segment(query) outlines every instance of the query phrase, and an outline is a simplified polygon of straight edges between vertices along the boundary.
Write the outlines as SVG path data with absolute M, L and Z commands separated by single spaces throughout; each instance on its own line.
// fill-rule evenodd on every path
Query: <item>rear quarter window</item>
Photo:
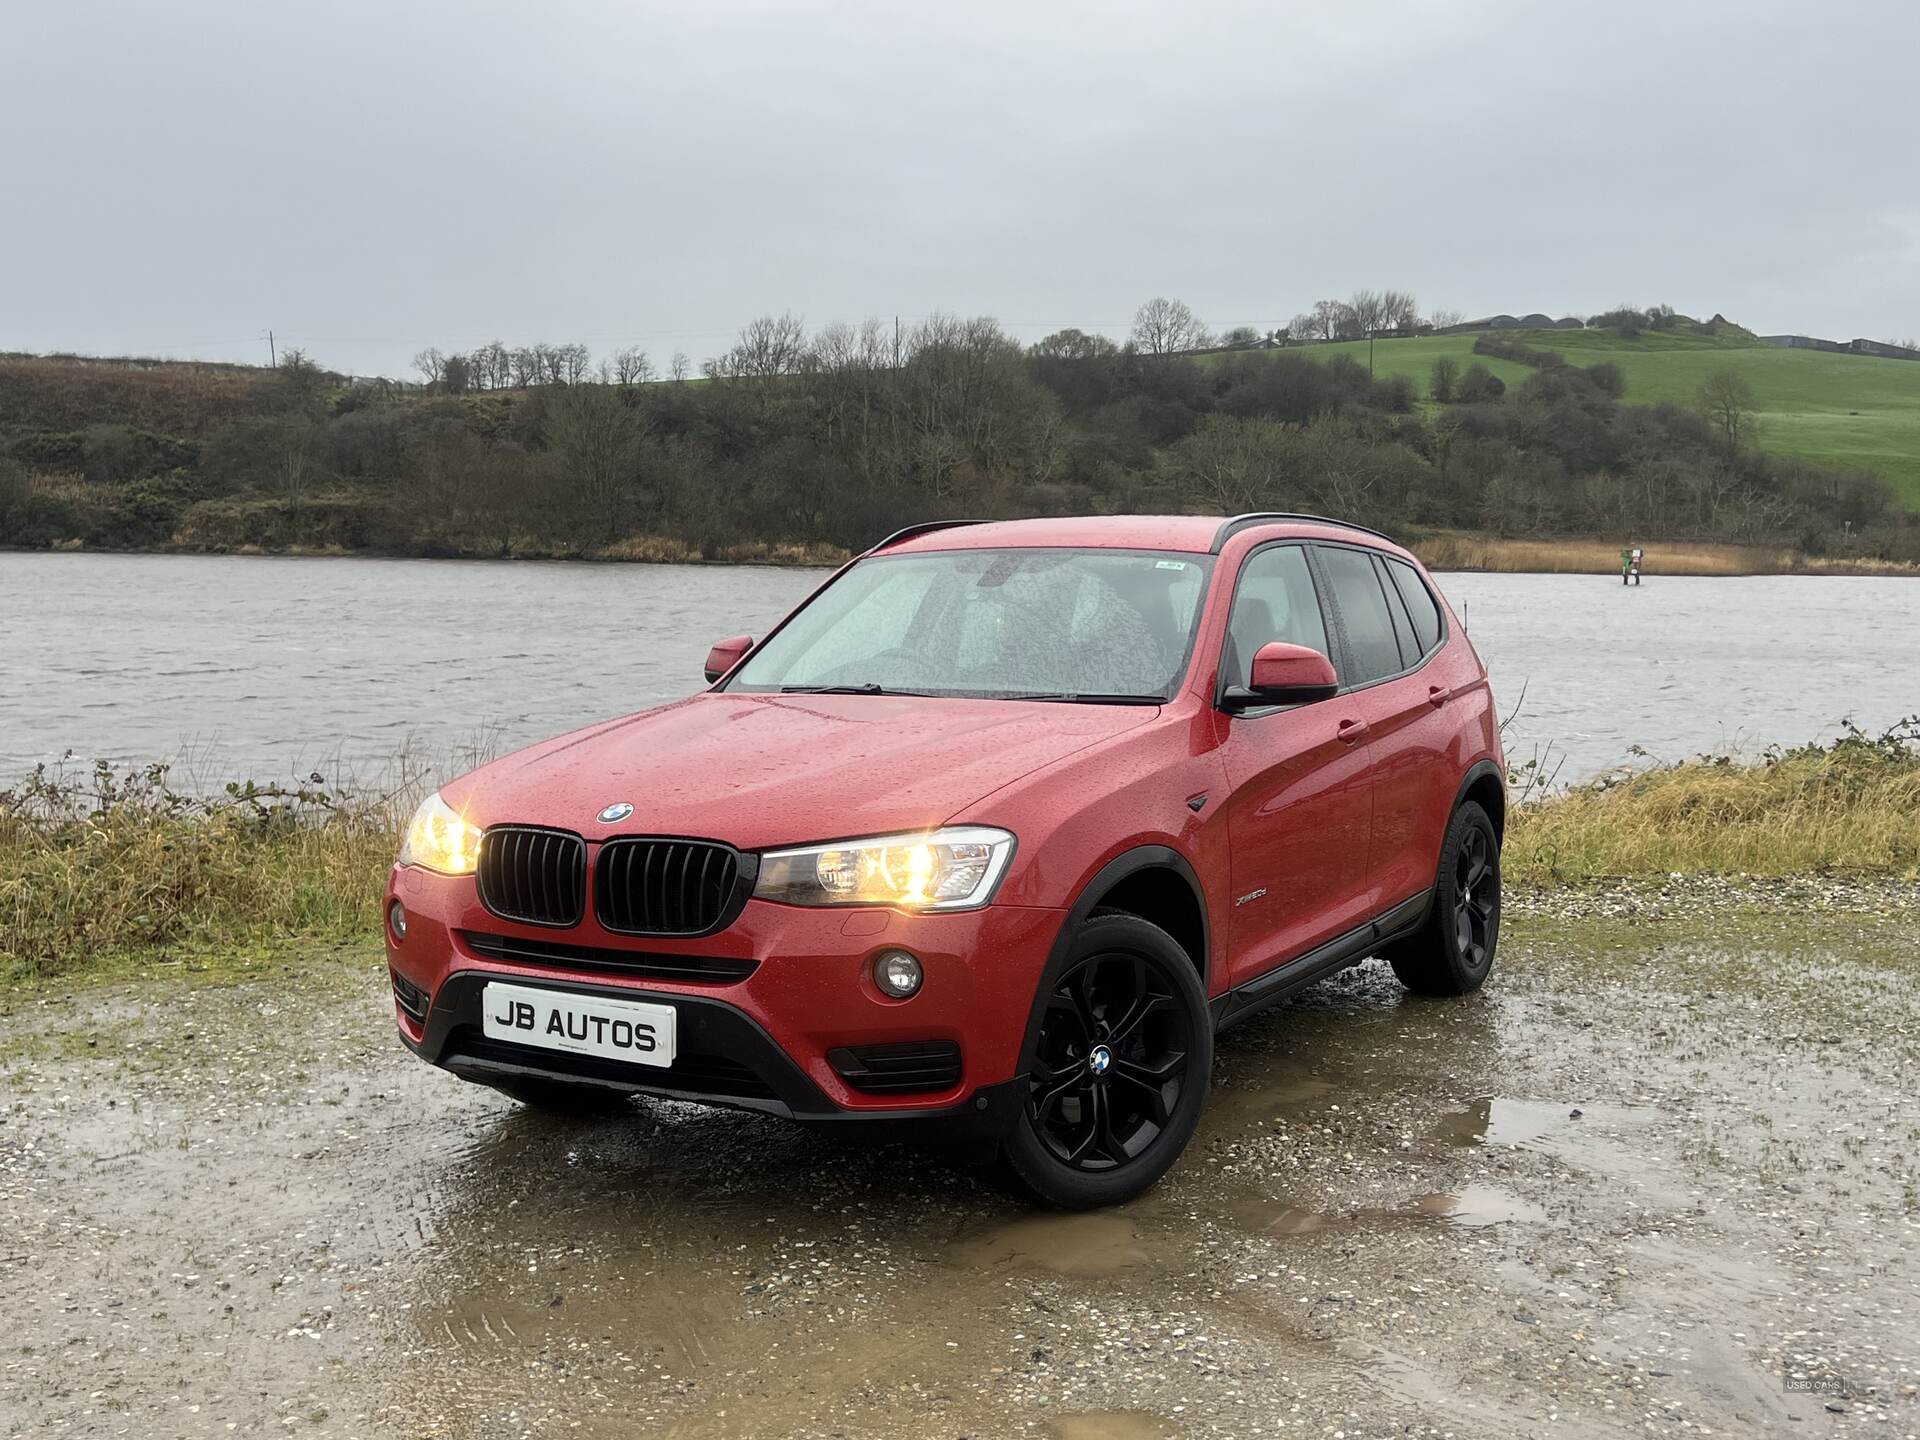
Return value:
M 1415 569 L 1404 561 L 1386 557 L 1387 570 L 1406 605 L 1422 655 L 1430 652 L 1438 645 L 1441 635 L 1442 623 L 1437 603 Z

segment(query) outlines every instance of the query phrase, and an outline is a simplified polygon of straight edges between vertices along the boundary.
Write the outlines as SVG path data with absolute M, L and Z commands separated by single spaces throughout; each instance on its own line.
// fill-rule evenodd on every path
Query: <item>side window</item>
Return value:
M 1368 552 L 1321 545 L 1317 552 L 1344 630 L 1349 672 L 1341 677 L 1346 686 L 1365 684 L 1404 669 L 1384 591 Z
M 1330 655 L 1327 635 L 1312 575 L 1302 545 L 1277 545 L 1257 551 L 1242 566 L 1228 623 L 1228 638 L 1222 666 L 1226 684 L 1244 686 L 1248 681 L 1253 654 L 1263 645 L 1276 640 L 1301 645 Z
M 1373 560 L 1383 593 L 1387 599 L 1390 617 L 1402 662 L 1402 668 L 1411 668 L 1421 657 L 1421 648 L 1415 639 L 1406 608 L 1394 585 L 1387 577 L 1384 557 L 1375 554 Z
M 1437 603 L 1413 567 L 1405 562 L 1388 557 L 1386 561 L 1389 573 L 1409 612 L 1421 654 L 1431 652 L 1439 643 L 1441 631 L 1441 618 Z

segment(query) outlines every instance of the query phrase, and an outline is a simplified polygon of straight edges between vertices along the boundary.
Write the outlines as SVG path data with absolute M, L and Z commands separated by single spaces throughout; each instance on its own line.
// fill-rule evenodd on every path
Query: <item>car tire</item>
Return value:
M 558 1116 L 581 1117 L 606 1116 L 632 1113 L 631 1097 L 625 1093 L 598 1086 L 528 1078 L 489 1082 L 492 1088 L 539 1112 Z
M 1486 812 L 1477 802 L 1465 801 L 1456 809 L 1446 831 L 1429 914 L 1418 930 L 1383 952 L 1406 989 L 1424 996 L 1456 996 L 1474 991 L 1484 983 L 1493 963 L 1499 932 L 1501 906 L 1499 836 Z
M 1213 1051 L 1213 1025 L 1201 980 L 1192 959 L 1166 931 L 1136 915 L 1098 910 L 1082 924 L 1062 967 L 1051 974 L 1035 1001 L 1019 1116 L 1002 1152 L 1006 1166 L 1021 1189 L 1041 1202 L 1063 1209 L 1085 1209 L 1125 1202 L 1145 1191 L 1169 1169 L 1191 1138 L 1205 1103 Z

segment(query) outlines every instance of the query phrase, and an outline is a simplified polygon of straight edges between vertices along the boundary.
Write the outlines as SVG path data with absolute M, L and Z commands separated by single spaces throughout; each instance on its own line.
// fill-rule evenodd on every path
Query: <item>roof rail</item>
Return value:
M 1296 512 L 1249 512 L 1225 519 L 1216 531 L 1211 544 L 1210 553 L 1218 554 L 1231 536 L 1253 525 L 1272 522 L 1297 522 L 1321 524 L 1343 529 L 1354 530 L 1397 544 L 1392 537 L 1376 529 L 1355 523 L 1312 514 Z
M 869 548 L 863 555 L 871 555 L 901 541 L 924 534 L 944 529 L 983 523 L 979 520 L 968 519 L 927 521 L 905 526 Z

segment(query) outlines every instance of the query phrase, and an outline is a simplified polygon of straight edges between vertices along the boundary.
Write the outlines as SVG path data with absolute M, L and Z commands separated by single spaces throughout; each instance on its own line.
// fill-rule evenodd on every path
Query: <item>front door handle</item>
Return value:
M 1358 743 L 1368 732 L 1368 723 L 1362 719 L 1347 719 L 1339 722 L 1336 729 L 1336 737 L 1342 742 L 1348 744 Z
M 1428 701 L 1437 708 L 1445 704 L 1451 697 L 1450 687 L 1434 685 L 1428 688 Z

